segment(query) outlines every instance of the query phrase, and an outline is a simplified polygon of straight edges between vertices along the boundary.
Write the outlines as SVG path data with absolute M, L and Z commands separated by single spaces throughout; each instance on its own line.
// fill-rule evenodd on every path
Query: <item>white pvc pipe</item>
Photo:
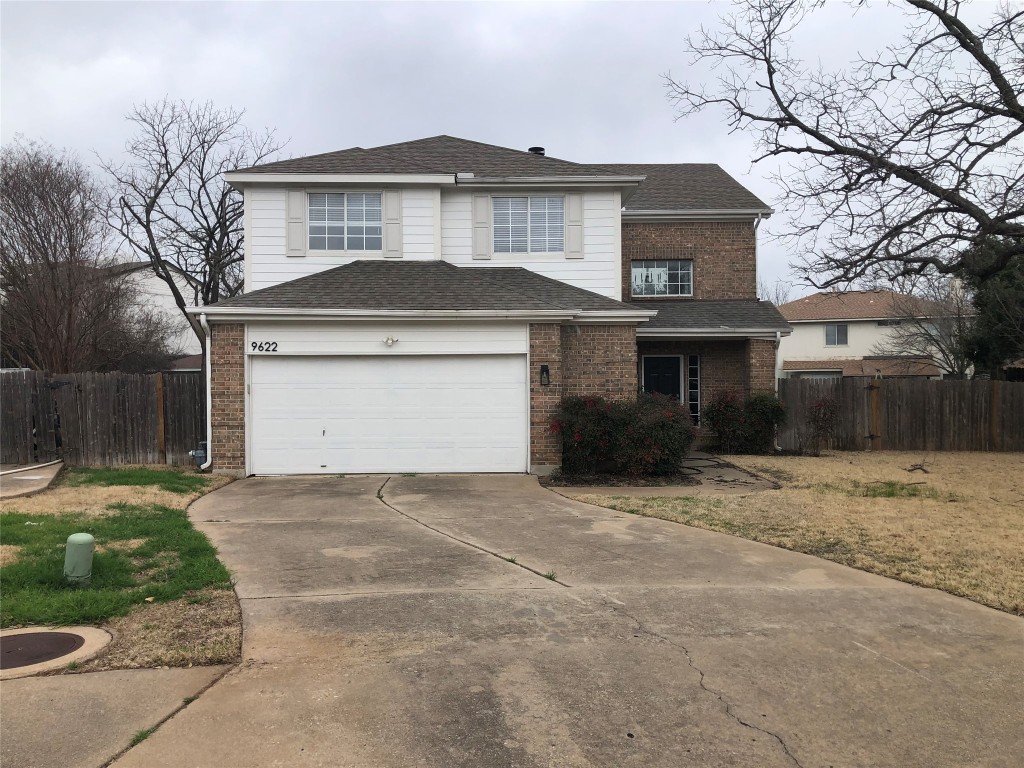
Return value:
M 198 319 L 206 337 L 205 350 L 206 376 L 206 403 L 207 441 L 206 460 L 198 469 L 207 470 L 212 466 L 212 381 L 211 352 L 212 338 L 206 315 L 202 313 Z
M 0 476 L 4 476 L 12 474 L 48 467 L 62 462 L 64 460 L 60 459 L 50 462 L 8 470 L 0 472 Z

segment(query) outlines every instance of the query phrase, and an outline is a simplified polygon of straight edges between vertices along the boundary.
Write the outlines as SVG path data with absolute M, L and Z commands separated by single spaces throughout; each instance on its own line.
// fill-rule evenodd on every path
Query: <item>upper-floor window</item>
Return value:
M 846 346 L 848 343 L 848 324 L 825 324 L 825 340 L 826 346 Z
M 383 247 L 382 228 L 382 193 L 309 193 L 308 198 L 308 241 L 310 250 L 380 251 Z
M 564 223 L 564 197 L 535 195 L 515 197 L 492 197 L 493 247 L 495 253 L 560 253 L 564 251 L 565 228 Z
M 884 319 L 876 321 L 879 327 L 889 327 L 898 326 L 902 325 L 902 319 Z
M 693 296 L 693 262 L 688 260 L 644 260 L 631 262 L 632 296 Z

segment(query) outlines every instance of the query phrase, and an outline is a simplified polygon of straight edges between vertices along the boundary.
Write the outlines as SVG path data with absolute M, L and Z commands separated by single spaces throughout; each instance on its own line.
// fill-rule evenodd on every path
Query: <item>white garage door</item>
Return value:
M 519 355 L 470 355 L 462 356 L 329 357 L 253 356 L 251 370 L 252 472 L 256 474 L 303 474 L 404 472 L 524 472 L 527 468 L 528 405 L 525 356 Z

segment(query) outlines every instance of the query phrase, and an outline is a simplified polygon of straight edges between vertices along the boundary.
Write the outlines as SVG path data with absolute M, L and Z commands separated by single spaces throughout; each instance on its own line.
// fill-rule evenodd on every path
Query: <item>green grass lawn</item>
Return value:
M 168 492 L 185 494 L 200 490 L 208 486 L 209 480 L 206 476 L 174 470 L 155 469 L 146 467 L 134 468 L 123 468 L 105 467 L 101 468 L 81 467 L 73 467 L 66 470 L 61 484 L 71 487 L 86 485 L 115 486 L 156 486 Z
M 0 532 L 3 544 L 19 548 L 16 560 L 0 569 L 0 626 L 26 624 L 93 624 L 124 613 L 151 597 L 156 602 L 172 601 L 203 588 L 230 588 L 230 577 L 206 537 L 192 527 L 184 510 L 156 504 L 133 505 L 114 502 L 103 517 L 74 512 L 58 514 L 25 514 L 14 509 L 0 514 Z M 153 485 L 174 493 L 187 493 L 205 487 L 209 481 L 205 477 L 173 470 L 151 469 L 84 469 L 72 469 L 61 484 L 71 486 L 96 484 L 116 486 Z M 69 584 L 62 578 L 66 537 L 78 531 L 93 534 L 97 545 L 90 584 L 79 586 Z

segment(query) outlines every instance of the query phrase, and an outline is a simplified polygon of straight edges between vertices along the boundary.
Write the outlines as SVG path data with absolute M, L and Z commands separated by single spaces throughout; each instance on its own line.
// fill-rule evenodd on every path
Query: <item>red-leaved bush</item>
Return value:
M 693 442 L 695 435 L 689 414 L 679 402 L 661 395 L 640 394 L 635 401 L 607 401 L 597 396 L 563 398 L 558 418 L 551 425 L 551 430 L 562 435 L 562 471 L 567 474 L 589 474 L 600 473 L 623 474 L 634 476 L 668 474 L 678 471 Z

